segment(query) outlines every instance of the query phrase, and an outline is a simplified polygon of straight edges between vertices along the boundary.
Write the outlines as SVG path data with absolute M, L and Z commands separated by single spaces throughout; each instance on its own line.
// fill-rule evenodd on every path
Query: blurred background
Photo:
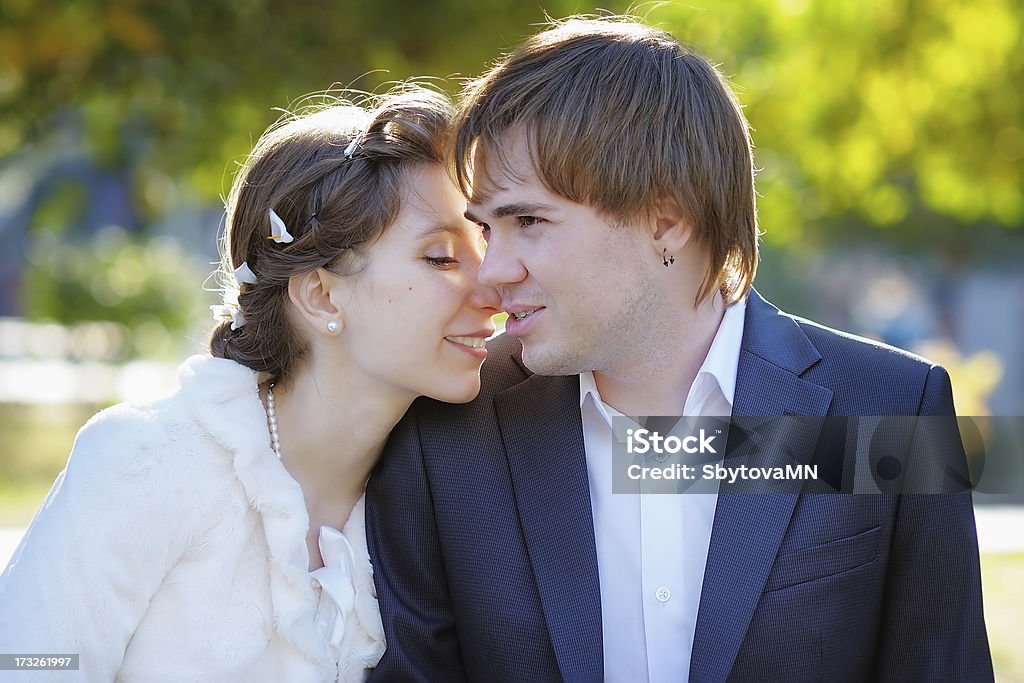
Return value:
M 0 550 L 9 553 L 65 461 L 77 428 L 96 410 L 117 401 L 143 399 L 173 387 L 176 362 L 203 349 L 212 321 L 206 308 L 218 298 L 203 288 L 215 264 L 225 196 L 234 172 L 262 130 L 306 94 L 339 85 L 376 90 L 389 81 L 427 75 L 450 94 L 551 16 L 631 9 L 626 3 L 470 1 L 320 0 L 300 4 L 257 0 L 158 2 L 151 0 L 0 0 L 0 242 L 0 461 Z M 691 1 L 633 5 L 633 12 L 670 31 L 716 62 L 733 83 L 754 129 L 764 253 L 755 286 L 766 298 L 790 312 L 918 352 L 949 368 L 960 415 L 1024 415 L 1024 57 L 1020 0 Z M 1020 496 L 978 496 L 987 614 L 999 681 L 1024 681 L 1020 634 L 1024 629 L 1024 519 Z

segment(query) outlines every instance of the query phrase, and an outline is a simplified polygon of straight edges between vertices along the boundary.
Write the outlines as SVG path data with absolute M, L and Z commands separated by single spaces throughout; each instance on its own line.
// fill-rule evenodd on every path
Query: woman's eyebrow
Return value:
M 447 232 L 458 236 L 463 234 L 466 230 L 466 226 L 459 226 L 448 222 L 442 223 L 432 224 L 425 228 L 419 231 L 419 237 L 429 237 L 443 232 Z

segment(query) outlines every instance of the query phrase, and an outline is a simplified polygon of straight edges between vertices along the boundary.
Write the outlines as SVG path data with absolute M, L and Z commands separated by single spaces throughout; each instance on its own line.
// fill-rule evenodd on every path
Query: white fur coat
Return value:
M 360 680 L 383 654 L 384 642 L 366 546 L 361 500 L 344 530 L 352 552 L 346 561 L 348 613 L 334 634 L 317 627 L 318 592 L 308 572 L 307 530 L 309 522 L 301 490 L 271 450 L 255 373 L 232 361 L 195 355 L 179 371 L 180 388 L 168 398 L 143 406 L 119 405 L 99 413 L 79 432 L 70 458 L 0 580 L 0 653 L 80 654 L 80 675 L 50 671 L 53 680 L 128 681 L 289 681 Z M 45 672 L 24 673 L 26 681 L 50 680 Z

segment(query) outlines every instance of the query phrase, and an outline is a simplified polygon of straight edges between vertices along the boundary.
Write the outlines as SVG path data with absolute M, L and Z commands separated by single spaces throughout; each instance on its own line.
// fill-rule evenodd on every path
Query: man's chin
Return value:
M 568 354 L 557 350 L 529 343 L 523 341 L 523 364 L 532 372 L 539 375 L 560 376 L 567 376 L 580 374 L 580 363 Z

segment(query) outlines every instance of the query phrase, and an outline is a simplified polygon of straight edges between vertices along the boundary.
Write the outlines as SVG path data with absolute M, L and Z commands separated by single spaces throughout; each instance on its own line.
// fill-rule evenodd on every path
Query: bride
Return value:
M 263 134 L 235 179 L 228 201 L 224 274 L 230 278 L 207 355 L 194 356 L 181 365 L 176 393 L 148 405 L 118 405 L 101 412 L 81 428 L 69 460 L 0 580 L 0 652 L 79 654 L 81 674 L 88 680 L 298 681 L 361 680 L 385 648 L 364 533 L 362 491 L 390 431 L 418 395 L 459 403 L 475 398 L 498 295 L 475 280 L 484 247 L 478 229 L 463 217 L 465 202 L 445 173 L 442 161 L 451 106 L 441 95 L 409 88 L 386 96 L 371 110 L 339 104 L 284 122 Z

